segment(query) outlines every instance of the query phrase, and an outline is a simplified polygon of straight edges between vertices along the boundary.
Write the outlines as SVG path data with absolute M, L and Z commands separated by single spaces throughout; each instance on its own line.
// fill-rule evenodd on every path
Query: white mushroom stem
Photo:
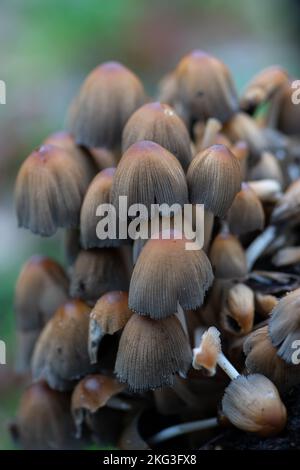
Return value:
M 266 230 L 253 241 L 248 247 L 246 251 L 247 266 L 249 271 L 251 270 L 254 265 L 256 261 L 269 245 L 275 238 L 276 234 L 276 228 L 273 226 L 269 226 Z
M 175 425 L 168 428 L 164 429 L 153 436 L 148 440 L 148 444 L 151 446 L 155 445 L 175 437 L 185 434 L 193 432 L 205 430 L 217 427 L 219 424 L 217 417 L 185 423 Z
M 218 355 L 217 363 L 223 370 L 231 379 L 232 380 L 236 379 L 240 374 L 239 373 L 229 361 L 222 352 Z
M 216 143 L 216 138 L 222 127 L 222 125 L 219 120 L 218 120 L 214 118 L 210 118 L 207 122 L 205 129 L 203 138 L 201 144 L 201 149 L 199 150 L 202 150 Z
M 186 320 L 184 311 L 178 301 L 177 306 L 177 313 L 175 314 L 178 319 L 180 322 L 183 329 L 187 336 L 188 338 L 189 336 L 188 329 Z

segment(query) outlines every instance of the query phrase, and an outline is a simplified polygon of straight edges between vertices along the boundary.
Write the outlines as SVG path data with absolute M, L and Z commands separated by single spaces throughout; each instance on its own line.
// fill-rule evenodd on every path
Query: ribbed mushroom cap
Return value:
M 278 434 L 282 431 L 286 424 L 287 419 L 285 406 L 281 401 L 278 391 L 272 382 L 264 376 L 259 374 L 255 374 L 247 376 L 239 375 L 236 379 L 232 380 L 225 392 L 222 402 L 222 408 L 225 415 L 230 421 L 233 424 L 240 429 L 250 432 L 254 432 L 264 437 Z
M 111 335 L 124 328 L 124 327 L 131 316 L 132 312 L 128 307 L 128 293 L 123 291 L 112 291 L 102 295 L 93 308 L 90 316 L 89 337 L 89 351 L 90 357 L 93 363 L 97 361 L 97 353 L 99 344 L 104 335 L 108 334 Z
M 126 122 L 132 113 L 145 102 L 145 94 L 143 86 L 137 76 L 120 63 L 114 62 L 106 62 L 96 68 L 88 75 L 81 88 L 71 107 L 70 114 L 70 129 L 74 136 L 77 143 L 91 147 L 105 147 L 112 148 L 118 145 L 121 141 L 122 130 Z
M 283 360 L 289 364 L 293 364 L 293 356 L 299 346 L 296 342 L 300 340 L 300 288 L 299 288 L 289 293 L 279 301 L 272 311 L 269 323 L 269 333 L 273 346 L 277 349 L 277 353 Z
M 244 140 L 248 145 L 250 154 L 249 156 L 252 164 L 257 162 L 260 158 L 261 153 L 264 151 L 269 150 L 270 144 L 269 140 L 263 131 L 258 125 L 253 118 L 245 113 L 236 113 L 232 118 L 226 125 L 224 129 L 225 134 L 234 142 Z
M 237 193 L 229 210 L 227 215 L 227 219 L 231 233 L 239 235 L 257 230 L 262 230 L 264 226 L 265 218 L 263 207 L 255 192 L 251 189 L 247 183 L 242 183 L 242 189 Z
M 249 170 L 248 177 L 249 180 L 254 180 L 273 179 L 277 181 L 282 185 L 283 183 L 283 174 L 278 160 L 272 153 L 268 152 L 263 152 L 258 162 Z
M 290 185 L 275 207 L 272 214 L 271 219 L 273 223 L 278 223 L 293 219 L 299 215 L 300 205 L 300 178 L 292 183 Z
M 262 374 L 271 380 L 282 393 L 290 389 L 291 387 L 300 383 L 300 366 L 287 364 L 284 360 L 280 358 L 277 354 L 276 348 L 272 344 L 268 332 L 268 325 L 265 326 L 254 331 L 247 337 L 244 343 L 243 348 L 246 358 L 245 364 L 249 374 L 258 373 Z
M 192 203 L 204 204 L 206 210 L 210 211 L 215 215 L 221 217 L 225 216 L 241 186 L 241 177 L 240 164 L 236 157 L 232 154 L 228 148 L 222 145 L 213 145 L 196 155 L 189 166 L 187 177 L 190 199 Z
M 241 100 L 241 107 L 246 111 L 250 111 L 255 110 L 257 106 L 273 97 L 275 93 L 279 91 L 284 83 L 288 82 L 288 74 L 283 68 L 276 66 L 271 66 L 264 69 L 254 76 L 251 80 L 247 85 L 242 95 Z
M 87 150 L 80 146 L 76 145 L 75 141 L 72 135 L 65 131 L 59 131 L 54 133 L 49 136 L 44 140 L 43 145 L 52 145 L 63 149 L 69 152 L 76 161 L 81 168 L 81 177 L 84 178 L 86 184 L 89 184 L 92 179 L 97 171 L 97 166 L 91 155 L 89 154 Z
M 113 290 L 124 290 L 128 289 L 128 281 L 125 263 L 120 251 L 116 248 L 101 248 L 103 249 L 81 250 L 72 269 L 70 291 L 72 297 L 79 298 L 92 302 L 96 302 L 98 298 L 106 292 Z
M 117 242 L 117 240 L 100 240 L 97 235 L 96 228 L 100 218 L 96 214 L 97 207 L 102 204 L 110 204 L 110 193 L 114 175 L 115 173 L 115 168 L 108 168 L 98 173 L 92 181 L 88 188 L 82 204 L 80 218 L 80 222 L 81 242 L 84 249 L 97 247 L 112 246 L 113 242 Z
M 59 306 L 67 300 L 69 283 L 67 275 L 62 267 L 55 261 L 45 256 L 35 255 L 30 258 L 23 266 L 16 284 L 15 293 L 15 299 L 14 303 L 15 307 L 17 323 L 17 328 L 23 331 L 38 329 L 42 328 L 52 316 Z
M 42 381 L 31 384 L 23 393 L 18 413 L 16 427 L 17 435 L 23 448 L 30 450 L 69 449 L 75 446 L 75 428 L 73 424 L 70 409 L 70 394 L 59 392 L 51 389 L 46 382 Z
M 79 222 L 80 207 L 87 187 L 87 181 L 83 178 L 81 167 L 68 151 L 52 145 L 44 145 L 38 149 L 32 152 L 23 163 L 18 174 L 15 190 L 15 202 L 19 226 L 29 228 L 33 233 L 37 233 L 43 236 L 50 236 L 54 234 L 58 227 L 73 228 L 78 226 Z
M 215 327 L 211 327 L 201 336 L 201 342 L 199 346 L 193 350 L 193 366 L 195 369 L 199 369 L 203 368 L 207 370 L 208 374 L 211 376 L 215 375 L 218 357 L 221 352 L 221 348 L 220 333 Z
M 227 121 L 238 109 L 238 99 L 231 75 L 225 64 L 216 58 L 200 50 L 194 50 L 180 61 L 175 70 L 176 84 L 176 94 L 178 99 L 187 111 L 191 119 L 204 121 L 211 117 L 215 117 L 223 123 Z
M 134 314 L 127 323 L 121 337 L 115 367 L 115 373 L 120 381 L 128 384 L 131 389 L 136 392 L 140 392 L 165 386 L 169 386 L 173 384 L 175 374 L 186 374 L 191 364 L 191 352 L 187 336 L 185 334 L 179 321 L 174 315 L 162 320 L 157 321 L 149 318 Z
M 221 313 L 221 323 L 224 330 L 234 335 L 245 335 L 251 332 L 253 327 L 255 310 L 254 297 L 254 293 L 246 284 L 238 283 L 229 289 L 227 296 L 226 303 Z
M 183 206 L 188 200 L 187 186 L 183 169 L 177 159 L 170 152 L 154 142 L 148 141 L 142 141 L 134 144 L 124 153 L 117 167 L 113 182 L 111 193 L 111 199 L 114 206 L 118 211 L 119 203 L 119 196 L 128 196 L 127 203 L 129 207 L 134 204 L 143 204 L 147 207 L 150 218 L 151 204 L 165 204 L 171 205 L 175 203 Z
M 221 233 L 216 236 L 211 246 L 209 256 L 216 278 L 227 279 L 243 278 L 247 273 L 247 265 L 245 253 L 242 246 L 237 238 L 231 234 Z
M 203 304 L 204 297 L 213 280 L 212 270 L 208 258 L 202 250 L 190 251 L 185 249 L 186 238 L 176 239 L 177 233 L 173 232 L 170 239 L 163 239 L 163 233 L 156 239 L 151 239 L 147 241 L 135 265 L 130 283 L 129 296 L 129 308 L 143 315 L 148 315 L 155 320 L 164 318 L 176 312 L 179 303 L 184 310 L 194 309 Z
M 124 385 L 119 383 L 117 380 L 111 377 L 103 375 L 88 375 L 77 384 L 72 394 L 71 405 L 72 414 L 77 428 L 77 434 L 80 438 L 82 425 L 85 419 L 85 414 L 95 414 L 99 409 L 104 407 L 112 397 L 120 393 L 124 389 Z
M 131 116 L 126 125 L 123 132 L 122 143 L 122 149 L 124 153 L 133 143 L 144 140 L 156 142 L 175 156 L 179 161 L 184 169 L 187 168 L 192 158 L 189 133 L 183 121 L 169 105 L 158 102 L 154 102 L 146 104 L 140 108 Z
M 35 347 L 32 362 L 32 373 L 35 380 L 41 379 L 45 379 L 51 388 L 59 390 L 66 390 L 72 388 L 74 381 L 85 375 L 93 371 L 88 354 L 88 330 L 90 311 L 89 306 L 80 300 L 73 300 L 66 303 L 59 308 L 51 320 L 46 325 L 41 334 Z

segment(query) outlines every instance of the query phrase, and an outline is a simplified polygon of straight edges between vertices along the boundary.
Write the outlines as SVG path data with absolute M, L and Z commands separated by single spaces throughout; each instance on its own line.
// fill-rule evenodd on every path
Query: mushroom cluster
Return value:
M 283 394 L 300 381 L 300 244 L 298 227 L 300 222 L 300 108 L 292 104 L 291 76 L 279 67 L 270 67 L 254 77 L 239 98 L 229 70 L 219 59 L 198 50 L 185 56 L 160 83 L 157 102 L 149 99 L 139 78 L 121 63 L 109 62 L 98 66 L 87 77 L 70 107 L 68 118 L 69 130 L 48 136 L 23 162 L 16 180 L 15 203 L 19 226 L 43 237 L 52 236 L 59 229 L 64 232 L 65 266 L 45 256 L 34 255 L 23 267 L 16 285 L 15 304 L 17 331 L 17 369 L 29 377 L 29 384 L 23 394 L 13 433 L 24 448 L 75 448 L 93 441 L 126 449 L 144 449 L 184 435 L 185 446 L 199 446 L 211 428 L 233 425 L 241 430 L 267 436 L 283 432 L 287 418 Z M 202 224 L 203 245 L 194 250 L 187 249 L 188 236 L 175 222 L 186 205 L 192 206 L 189 228 L 194 228 L 200 204 L 205 209 Z M 102 207 L 113 207 L 117 215 L 114 238 L 103 236 L 108 219 Z M 122 218 L 119 206 L 122 197 L 132 206 L 140 207 L 138 223 L 130 211 Z M 144 240 L 138 236 L 142 227 L 155 221 L 157 227 Z M 165 207 L 173 207 L 172 216 L 166 212 Z M 152 213 L 153 206 L 160 206 L 158 212 Z

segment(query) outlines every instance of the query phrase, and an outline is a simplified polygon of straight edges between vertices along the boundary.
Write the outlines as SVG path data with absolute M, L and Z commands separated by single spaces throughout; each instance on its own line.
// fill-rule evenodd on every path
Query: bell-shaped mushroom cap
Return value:
M 248 176 L 248 180 L 256 180 L 273 179 L 279 182 L 280 185 L 283 185 L 283 173 L 280 166 L 278 159 L 272 153 L 268 152 L 263 152 L 259 160 L 253 167 L 249 169 Z
M 104 204 L 110 204 L 110 192 L 115 171 L 115 168 L 108 168 L 98 173 L 92 181 L 88 188 L 81 208 L 80 221 L 81 242 L 84 249 L 98 247 L 111 246 L 115 240 L 105 239 L 104 241 L 98 238 L 96 228 L 100 219 L 96 212 L 99 205 Z
M 32 373 L 35 380 L 42 379 L 46 380 L 50 387 L 59 390 L 64 390 L 71 389 L 75 380 L 77 380 L 82 376 L 93 371 L 88 354 L 88 331 L 90 311 L 90 307 L 80 300 L 71 300 L 60 307 L 56 312 L 52 319 L 46 325 L 41 334 L 35 347 L 32 362 Z
M 193 367 L 196 369 L 200 369 L 204 368 L 210 376 L 214 376 L 216 372 L 216 368 L 218 357 L 221 352 L 221 348 L 220 333 L 215 327 L 211 327 L 201 336 L 201 342 L 199 346 L 193 350 Z
M 300 288 L 299 288 L 289 293 L 279 301 L 272 311 L 269 323 L 269 333 L 272 343 L 277 350 L 277 354 L 286 362 L 289 364 L 294 364 L 294 355 L 299 347 L 300 333 Z
M 231 152 L 228 148 L 222 145 L 213 145 L 196 155 L 189 166 L 187 177 L 190 199 L 192 203 L 204 204 L 206 210 L 210 211 L 215 215 L 221 217 L 225 216 L 241 186 L 241 177 L 240 164 L 237 158 Z
M 296 217 L 299 218 L 300 204 L 300 178 L 292 183 L 290 185 L 285 192 L 278 202 L 273 211 L 271 217 L 271 221 L 274 223 L 280 223 L 288 220 L 292 220 Z
M 88 75 L 81 88 L 71 107 L 70 114 L 70 129 L 74 136 L 77 143 L 90 147 L 105 147 L 112 148 L 120 144 L 123 128 L 126 122 L 133 112 L 145 102 L 145 92 L 142 84 L 136 75 L 120 63 L 114 62 L 106 62 L 97 67 Z
M 89 337 L 89 352 L 92 363 L 97 362 L 97 353 L 99 344 L 104 335 L 108 334 L 111 335 L 124 328 L 124 327 L 131 316 L 132 312 L 128 307 L 128 293 L 123 291 L 112 291 L 102 295 L 93 308 L 90 316 Z
M 205 253 L 201 250 L 189 251 L 185 249 L 186 238 L 176 238 L 176 232 L 170 233 L 170 239 L 165 239 L 162 231 L 158 238 L 148 240 L 141 252 L 134 268 L 130 284 L 129 295 L 129 308 L 143 315 L 147 315 L 156 320 L 164 318 L 176 312 L 179 303 L 184 310 L 195 309 L 202 304 L 206 292 L 212 283 L 213 277 L 211 266 Z
M 247 376 L 239 375 L 236 379 L 232 380 L 225 392 L 222 402 L 222 408 L 225 415 L 233 425 L 245 431 L 254 432 L 264 437 L 274 435 L 280 433 L 285 426 L 287 417 L 285 407 L 280 398 L 278 391 L 272 382 L 267 378 L 259 373 Z
M 276 348 L 272 344 L 268 332 L 268 325 L 265 326 L 254 331 L 247 337 L 244 343 L 243 348 L 246 358 L 245 364 L 248 372 L 252 374 L 254 373 L 258 373 L 262 374 L 271 380 L 281 392 L 285 392 L 300 382 L 300 366 L 287 364 L 284 360 L 280 358 L 277 354 Z
M 241 100 L 241 105 L 242 109 L 246 111 L 250 111 L 254 110 L 262 103 L 268 100 L 273 97 L 275 93 L 279 91 L 284 83 L 288 82 L 288 74 L 283 68 L 276 66 L 271 66 L 264 69 L 254 76 L 251 80 L 247 85 L 242 95 Z
M 33 233 L 37 233 L 43 236 L 50 236 L 54 234 L 58 227 L 73 228 L 78 226 L 79 220 L 80 209 L 85 191 L 87 187 L 87 181 L 82 175 L 81 167 L 68 151 L 52 145 L 44 145 L 38 149 L 32 152 L 23 163 L 18 175 L 15 190 L 15 201 L 19 226 L 29 228 Z
M 70 291 L 72 297 L 79 298 L 87 301 L 96 302 L 98 298 L 106 292 L 113 290 L 128 290 L 128 281 L 125 263 L 119 249 L 115 248 L 99 248 L 101 249 L 83 250 L 80 252 L 72 269 Z
M 55 261 L 45 256 L 35 255 L 30 258 L 24 265 L 17 280 L 15 291 L 15 299 L 14 303 L 15 307 L 17 323 L 17 328 L 23 331 L 27 331 L 42 328 L 52 316 L 59 306 L 67 300 L 69 283 L 67 275 L 62 267 Z
M 70 394 L 59 392 L 51 389 L 46 382 L 42 381 L 31 384 L 25 391 L 22 396 L 17 418 L 16 427 L 16 433 L 22 447 L 27 450 L 66 449 L 74 448 L 75 443 L 75 428 L 73 424 L 70 409 Z
M 258 292 L 256 292 L 255 297 L 255 309 L 258 314 L 265 318 L 268 318 L 271 312 L 276 305 L 277 305 L 278 301 L 277 297 L 271 294 L 265 294 Z
M 216 236 L 211 246 L 209 256 L 216 278 L 227 279 L 237 279 L 245 277 L 247 274 L 247 264 L 244 250 L 238 239 L 233 235 L 225 233 L 221 233 Z
M 270 149 L 270 142 L 266 135 L 253 118 L 245 113 L 236 113 L 232 118 L 225 126 L 224 131 L 229 138 L 234 142 L 239 141 L 245 141 L 248 145 L 250 154 L 249 156 L 252 164 L 259 161 L 262 152 Z
M 246 284 L 238 283 L 229 289 L 227 296 L 226 303 L 221 313 L 221 323 L 224 330 L 234 335 L 245 335 L 251 332 L 253 327 L 255 310 L 254 297 L 254 293 Z
M 81 177 L 86 181 L 84 182 L 88 185 L 96 173 L 97 171 L 97 166 L 94 160 L 87 150 L 82 147 L 76 145 L 75 141 L 72 135 L 65 131 L 59 131 L 54 133 L 49 136 L 44 140 L 43 145 L 52 145 L 63 149 L 67 151 L 72 155 L 73 159 L 77 162 L 81 169 Z
M 262 230 L 264 226 L 265 218 L 263 207 L 255 192 L 251 189 L 247 183 L 242 183 L 242 189 L 237 194 L 228 212 L 227 219 L 231 233 L 239 235 L 257 230 Z
M 140 108 L 131 116 L 126 125 L 123 132 L 122 143 L 122 149 L 124 153 L 133 143 L 144 140 L 156 142 L 175 156 L 179 161 L 184 169 L 187 168 L 192 158 L 191 151 L 190 139 L 188 131 L 183 121 L 170 106 L 159 102 L 154 102 L 146 104 Z
M 295 88 L 293 88 L 291 83 L 286 83 L 282 91 L 280 104 L 278 112 L 277 124 L 277 128 L 283 133 L 292 136 L 299 137 L 300 132 L 299 119 L 300 119 L 299 106 L 294 104 L 292 95 L 295 91 Z M 271 113 L 269 118 L 272 118 Z
M 188 114 L 191 119 L 204 121 L 211 117 L 217 118 L 223 123 L 227 121 L 237 111 L 239 106 L 237 94 L 229 71 L 225 64 L 218 59 L 200 50 L 195 50 L 181 59 L 175 70 L 176 84 L 176 94 L 178 99 Z
M 162 320 L 157 321 L 149 318 L 134 314 L 127 323 L 123 331 L 120 341 L 115 367 L 115 372 L 120 382 L 125 383 L 135 392 L 140 392 L 165 386 L 169 386 L 173 384 L 175 374 L 180 374 L 185 375 L 190 367 L 192 358 L 188 339 L 179 321 L 174 315 Z
M 88 375 L 77 384 L 72 394 L 71 405 L 72 413 L 76 426 L 77 432 L 77 436 L 81 437 L 81 430 L 86 414 L 94 414 L 101 408 L 105 407 L 112 397 L 120 393 L 124 389 L 124 385 L 119 383 L 117 380 L 111 377 L 103 375 Z
M 147 208 L 150 218 L 151 205 L 165 203 L 169 205 L 176 204 L 184 205 L 188 200 L 187 186 L 184 172 L 179 162 L 170 152 L 154 142 L 148 141 L 141 141 L 132 145 L 123 155 L 117 167 L 113 182 L 111 193 L 111 197 L 114 208 L 119 209 L 119 196 L 127 196 L 127 201 L 128 207 L 134 204 L 144 204 Z

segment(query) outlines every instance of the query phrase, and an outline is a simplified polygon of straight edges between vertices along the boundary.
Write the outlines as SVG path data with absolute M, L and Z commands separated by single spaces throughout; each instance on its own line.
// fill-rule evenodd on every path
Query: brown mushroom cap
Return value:
M 194 349 L 193 366 L 195 369 L 199 369 L 204 368 L 208 373 L 211 376 L 215 375 L 218 357 L 221 352 L 221 342 L 219 337 L 221 333 L 214 327 L 210 327 L 202 336 L 200 346 Z
M 88 351 L 88 329 L 90 312 L 90 308 L 83 302 L 79 300 L 71 300 L 60 307 L 50 321 L 46 325 L 41 334 L 35 347 L 32 363 L 32 372 L 35 380 L 41 379 L 45 379 L 51 388 L 58 390 L 67 390 L 72 388 L 74 381 L 79 379 L 82 376 L 93 371 L 89 358 Z
M 272 214 L 271 219 L 272 223 L 279 223 L 296 219 L 299 220 L 300 198 L 300 178 L 292 183 L 290 185 L 285 192 L 275 207 Z
M 271 340 L 268 334 L 268 325 L 265 326 L 254 331 L 247 337 L 244 343 L 243 348 L 246 358 L 245 364 L 248 372 L 252 374 L 254 373 L 258 373 L 262 374 L 271 380 L 281 392 L 286 392 L 292 387 L 300 382 L 300 366 L 287 364 L 284 360 L 280 358 L 277 354 L 276 348 L 272 345 Z
M 276 122 L 276 127 L 283 133 L 289 136 L 299 137 L 300 132 L 299 121 L 300 117 L 299 110 L 299 106 L 294 104 L 292 97 L 292 94 L 296 91 L 292 86 L 291 82 L 286 82 L 282 88 L 280 95 L 280 104 L 277 108 L 278 112 Z M 270 120 L 274 119 L 273 118 L 272 113 L 272 106 L 270 112 Z M 274 103 L 275 108 L 276 103 Z
M 202 305 L 205 293 L 212 283 L 213 277 L 210 264 L 206 255 L 202 250 L 190 251 L 185 249 L 186 238 L 177 239 L 171 234 L 171 239 L 164 239 L 161 233 L 158 239 L 149 239 L 140 254 L 133 271 L 129 291 L 129 308 L 143 315 L 148 315 L 154 319 L 162 319 L 176 312 L 179 303 L 184 310 L 194 309 Z
M 213 145 L 196 155 L 189 166 L 187 177 L 190 199 L 192 203 L 204 204 L 206 210 L 210 211 L 215 215 L 221 217 L 225 216 L 241 186 L 241 175 L 240 164 L 237 158 L 231 152 L 228 148 L 222 145 Z
M 267 378 L 260 374 L 255 374 L 247 376 L 239 375 L 236 379 L 232 380 L 225 392 L 222 402 L 222 408 L 225 415 L 230 421 L 233 424 L 240 429 L 250 432 L 254 432 L 264 437 L 274 435 L 280 433 L 286 425 L 286 410 L 284 404 L 281 402 L 279 394 L 273 383 Z
M 187 168 L 192 158 L 191 153 L 190 139 L 188 131 L 183 121 L 169 105 L 158 102 L 152 102 L 144 105 L 140 108 L 131 116 L 126 125 L 123 132 L 122 143 L 122 149 L 124 153 L 133 143 L 145 140 L 152 141 L 157 143 L 166 149 L 178 159 L 184 169 Z
M 114 206 L 118 211 L 119 203 L 119 196 L 128 196 L 127 203 L 129 207 L 134 204 L 144 204 L 147 208 L 150 217 L 152 204 L 161 204 L 165 203 L 171 206 L 176 203 L 182 206 L 188 201 L 187 186 L 183 169 L 177 159 L 170 152 L 154 142 L 148 141 L 141 141 L 132 145 L 123 155 L 117 167 L 113 182 L 111 193 L 111 199 Z
M 81 243 L 84 249 L 108 246 L 112 246 L 113 242 L 118 242 L 118 241 L 106 239 L 107 240 L 100 240 L 97 235 L 96 228 L 99 221 L 100 220 L 96 213 L 97 207 L 102 204 L 110 204 L 110 193 L 114 175 L 116 170 L 113 168 L 108 168 L 98 173 L 92 181 L 85 195 L 81 209 L 80 220 Z
M 78 298 L 95 303 L 100 296 L 109 291 L 114 290 L 128 290 L 128 281 L 126 267 L 120 250 L 116 248 L 99 248 L 101 249 L 81 250 L 72 269 L 70 291 L 72 297 Z
M 44 381 L 31 384 L 23 393 L 18 413 L 16 427 L 17 435 L 23 448 L 32 450 L 53 449 L 67 449 L 74 448 L 75 444 L 75 428 L 73 425 L 70 410 L 70 394 L 59 392 L 51 389 Z
M 272 311 L 269 323 L 269 333 L 273 346 L 277 349 L 277 353 L 283 360 L 289 364 L 293 364 L 293 355 L 295 351 L 294 342 L 300 340 L 300 288 L 299 288 L 289 293 L 279 301 Z
M 229 71 L 225 64 L 218 59 L 200 50 L 194 50 L 189 54 L 182 58 L 175 70 L 176 86 L 176 96 L 191 119 L 204 121 L 211 117 L 216 118 L 222 122 L 226 122 L 238 109 L 238 100 L 236 91 Z
M 104 335 L 108 334 L 111 335 L 124 328 L 124 327 L 131 316 L 132 312 L 128 307 L 128 293 L 123 291 L 112 291 L 102 295 L 91 311 L 89 331 L 89 352 L 92 362 L 97 362 L 97 353 L 99 344 Z
M 259 199 L 253 190 L 246 183 L 242 183 L 242 188 L 236 195 L 228 212 L 227 219 L 231 233 L 239 235 L 257 230 L 262 230 L 265 222 L 265 217 L 263 207 Z
M 174 315 L 162 320 L 155 320 L 135 314 L 129 320 L 124 329 L 121 337 L 115 367 L 115 372 L 120 382 L 125 383 L 135 392 L 139 392 L 171 385 L 173 384 L 175 374 L 186 374 L 191 364 L 191 352 L 188 339 L 179 321 Z
M 280 185 L 283 185 L 283 173 L 280 166 L 278 159 L 270 152 L 263 152 L 259 160 L 253 167 L 249 169 L 248 176 L 248 180 L 254 180 L 273 179 L 279 182 Z
M 119 383 L 116 379 L 103 375 L 88 375 L 77 384 L 72 394 L 71 407 L 73 416 L 77 430 L 77 435 L 80 436 L 83 422 L 86 414 L 95 414 L 99 409 L 104 407 L 112 397 L 120 393 L 125 387 L 124 385 Z
M 245 253 L 242 246 L 236 237 L 230 234 L 225 233 L 221 233 L 216 236 L 211 246 L 209 256 L 216 278 L 227 279 L 237 279 L 245 277 L 247 273 L 247 265 Z
M 130 115 L 140 106 L 145 102 L 145 95 L 143 86 L 137 76 L 124 66 L 117 62 L 106 62 L 97 67 L 88 75 L 81 88 L 71 107 L 70 114 L 70 127 L 77 143 L 91 147 L 104 147 L 113 148 L 121 142 L 121 137 L 123 128 Z
M 221 323 L 224 330 L 234 335 L 245 335 L 251 332 L 253 327 L 255 310 L 254 297 L 253 291 L 246 285 L 241 283 L 238 283 L 229 289 L 227 296 L 226 304 L 221 312 Z
M 30 229 L 33 233 L 37 233 L 43 236 L 50 236 L 54 234 L 58 227 L 73 228 L 78 226 L 79 220 L 80 209 L 85 191 L 87 187 L 87 180 L 82 177 L 82 172 L 81 167 L 68 151 L 52 145 L 44 145 L 38 149 L 32 152 L 23 163 L 18 174 L 15 190 L 15 200 L 19 226 Z

